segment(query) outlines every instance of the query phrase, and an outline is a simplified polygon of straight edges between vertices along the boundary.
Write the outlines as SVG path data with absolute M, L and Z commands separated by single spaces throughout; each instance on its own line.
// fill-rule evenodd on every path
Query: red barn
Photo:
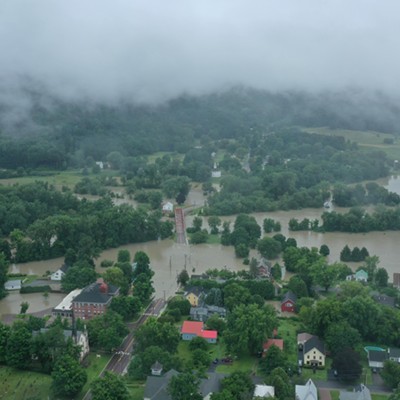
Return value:
M 281 303 L 281 311 L 284 312 L 290 312 L 294 313 L 296 305 L 297 297 L 295 294 L 290 291 L 288 291 L 285 295 Z

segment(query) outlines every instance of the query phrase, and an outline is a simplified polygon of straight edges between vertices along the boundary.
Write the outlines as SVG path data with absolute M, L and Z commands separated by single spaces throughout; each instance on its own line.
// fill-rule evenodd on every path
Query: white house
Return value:
M 255 388 L 253 396 L 254 398 L 257 397 L 274 397 L 275 395 L 274 387 L 273 386 L 261 385 L 256 385 Z
M 61 281 L 62 278 L 65 274 L 69 268 L 69 266 L 65 264 L 64 263 L 61 267 L 50 275 L 50 279 L 54 281 Z
M 295 390 L 295 392 L 296 400 L 318 400 L 318 396 L 317 389 L 315 385 L 311 379 L 309 379 L 305 385 L 296 385 Z
M 167 202 L 162 205 L 162 212 L 167 213 L 173 212 L 174 208 L 174 207 L 173 203 L 169 202 Z

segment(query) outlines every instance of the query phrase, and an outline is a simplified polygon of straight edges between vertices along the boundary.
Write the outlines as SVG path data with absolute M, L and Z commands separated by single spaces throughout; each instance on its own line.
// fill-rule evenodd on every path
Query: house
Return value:
M 195 286 L 187 289 L 185 293 L 185 297 L 190 303 L 192 307 L 197 307 L 201 303 L 203 296 L 204 298 L 204 293 L 203 288 L 202 288 Z
M 389 349 L 388 347 L 388 355 L 389 359 L 398 363 L 400 363 L 400 349 L 396 348 L 394 348 L 390 347 Z
M 203 322 L 193 321 L 184 321 L 181 330 L 181 336 L 183 340 L 191 340 L 197 337 L 202 337 L 209 343 L 217 343 L 218 332 L 214 330 L 204 330 L 204 326 Z
M 297 343 L 299 350 L 301 350 L 302 352 L 305 342 L 306 342 L 313 337 L 315 336 L 313 335 L 308 333 L 302 332 L 304 333 L 299 333 L 297 336 Z
M 4 285 L 5 290 L 11 291 L 12 290 L 20 290 L 22 285 L 21 280 L 19 279 L 17 280 L 8 280 Z
M 205 307 L 191 307 L 190 312 L 190 316 L 192 320 L 197 321 L 206 322 L 206 321 L 208 318 L 208 309 Z
M 179 376 L 178 372 L 174 370 L 171 370 L 162 376 L 148 376 L 146 381 L 144 393 L 144 400 L 172 400 L 167 390 L 169 382 L 173 376 Z M 207 377 L 200 379 L 199 392 L 204 400 L 210 400 L 213 393 L 218 393 L 221 389 L 221 380 L 227 375 L 213 372 L 215 373 L 207 373 Z
M 72 307 L 74 318 L 90 319 L 96 316 L 103 315 L 107 310 L 111 302 L 113 297 L 119 295 L 119 288 L 113 285 L 107 283 L 100 277 L 96 282 L 84 288 L 79 295 L 72 300 Z
M 154 376 L 161 376 L 163 368 L 162 364 L 160 364 L 157 360 L 151 367 L 151 374 Z
M 295 388 L 295 394 L 296 400 L 318 400 L 318 396 L 317 389 L 315 385 L 311 379 L 309 379 L 306 383 L 305 385 L 296 385 Z
M 53 281 L 61 281 L 62 278 L 65 274 L 69 268 L 69 265 L 65 264 L 62 265 L 62 266 L 50 275 L 50 279 Z
M 191 307 L 190 312 L 190 316 L 192 320 L 206 322 L 208 318 L 215 314 L 216 314 L 221 318 L 225 318 L 226 316 L 226 310 L 225 308 L 212 305 L 205 305 L 205 307 Z
M 388 358 L 388 354 L 386 351 L 372 350 L 368 350 L 368 364 L 370 368 L 375 369 L 382 369 L 384 365 L 384 363 Z
M 393 308 L 395 307 L 395 303 L 396 301 L 395 297 L 388 296 L 383 294 L 377 294 L 373 296 L 373 299 L 380 304 L 383 305 Z
M 393 287 L 398 288 L 396 289 L 400 289 L 400 273 L 393 273 Z
M 268 339 L 263 345 L 263 353 L 266 353 L 270 347 L 274 345 L 274 346 L 278 347 L 282 352 L 283 350 L 284 343 L 283 339 Z
M 371 400 L 371 396 L 370 391 L 365 385 L 361 384 L 357 386 L 351 392 L 345 391 L 340 391 L 339 398 L 339 400 Z
M 255 389 L 253 394 L 253 398 L 257 398 L 262 397 L 266 398 L 267 397 L 274 397 L 275 395 L 274 387 L 272 386 L 256 384 Z
M 84 289 L 76 289 L 72 291 L 61 301 L 62 302 L 52 309 L 52 315 L 56 317 L 59 316 L 65 318 L 72 318 L 73 315 L 72 302 L 82 291 Z
M 346 276 L 346 280 L 351 281 L 365 282 L 365 284 L 368 280 L 368 274 L 365 270 L 361 269 L 354 274 Z
M 285 295 L 281 303 L 281 311 L 284 312 L 290 312 L 294 313 L 297 299 L 297 297 L 293 292 L 289 291 L 285 294 Z
M 167 202 L 162 205 L 162 212 L 167 214 L 172 212 L 174 211 L 174 207 L 173 203 L 169 202 Z
M 302 365 L 306 366 L 319 367 L 325 367 L 325 347 L 323 343 L 317 336 L 313 336 L 313 337 L 306 341 L 303 346 L 303 359 Z
M 63 330 L 64 340 L 66 341 L 70 338 L 74 344 L 80 347 L 80 361 L 82 361 L 90 351 L 88 334 L 86 330 L 82 331 L 74 331 L 69 329 L 67 330 Z M 35 336 L 46 333 L 50 329 L 46 328 L 42 328 L 38 331 L 33 331 L 31 335 Z
M 144 400 L 170 400 L 171 398 L 167 391 L 168 384 L 173 376 L 178 376 L 179 374 L 178 372 L 172 369 L 162 376 L 158 377 L 159 376 L 148 376 L 146 381 L 144 393 Z

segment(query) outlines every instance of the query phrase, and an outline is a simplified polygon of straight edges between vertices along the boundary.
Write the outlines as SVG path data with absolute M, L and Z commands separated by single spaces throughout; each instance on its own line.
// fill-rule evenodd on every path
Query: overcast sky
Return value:
M 148 102 L 165 100 L 183 93 L 200 94 L 240 84 L 272 90 L 291 89 L 340 89 L 350 86 L 381 90 L 396 94 L 400 92 L 400 0 L 127 0 L 0 0 L 0 78 L 3 99 L 9 88 L 16 88 L 26 76 L 46 85 L 53 94 L 71 98 L 77 97 L 103 101 L 112 101 L 122 98 Z

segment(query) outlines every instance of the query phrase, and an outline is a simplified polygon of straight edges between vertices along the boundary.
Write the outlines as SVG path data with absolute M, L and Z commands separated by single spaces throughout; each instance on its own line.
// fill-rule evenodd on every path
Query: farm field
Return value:
M 383 139 L 394 139 L 394 135 L 390 134 L 372 131 L 365 131 L 333 129 L 325 127 L 321 127 L 317 128 L 302 128 L 303 131 L 324 135 L 333 136 L 344 136 L 348 140 L 357 143 L 361 147 L 369 150 L 374 149 L 384 151 L 388 157 L 394 160 L 396 159 L 400 159 L 400 143 L 395 139 L 393 144 L 385 144 Z

